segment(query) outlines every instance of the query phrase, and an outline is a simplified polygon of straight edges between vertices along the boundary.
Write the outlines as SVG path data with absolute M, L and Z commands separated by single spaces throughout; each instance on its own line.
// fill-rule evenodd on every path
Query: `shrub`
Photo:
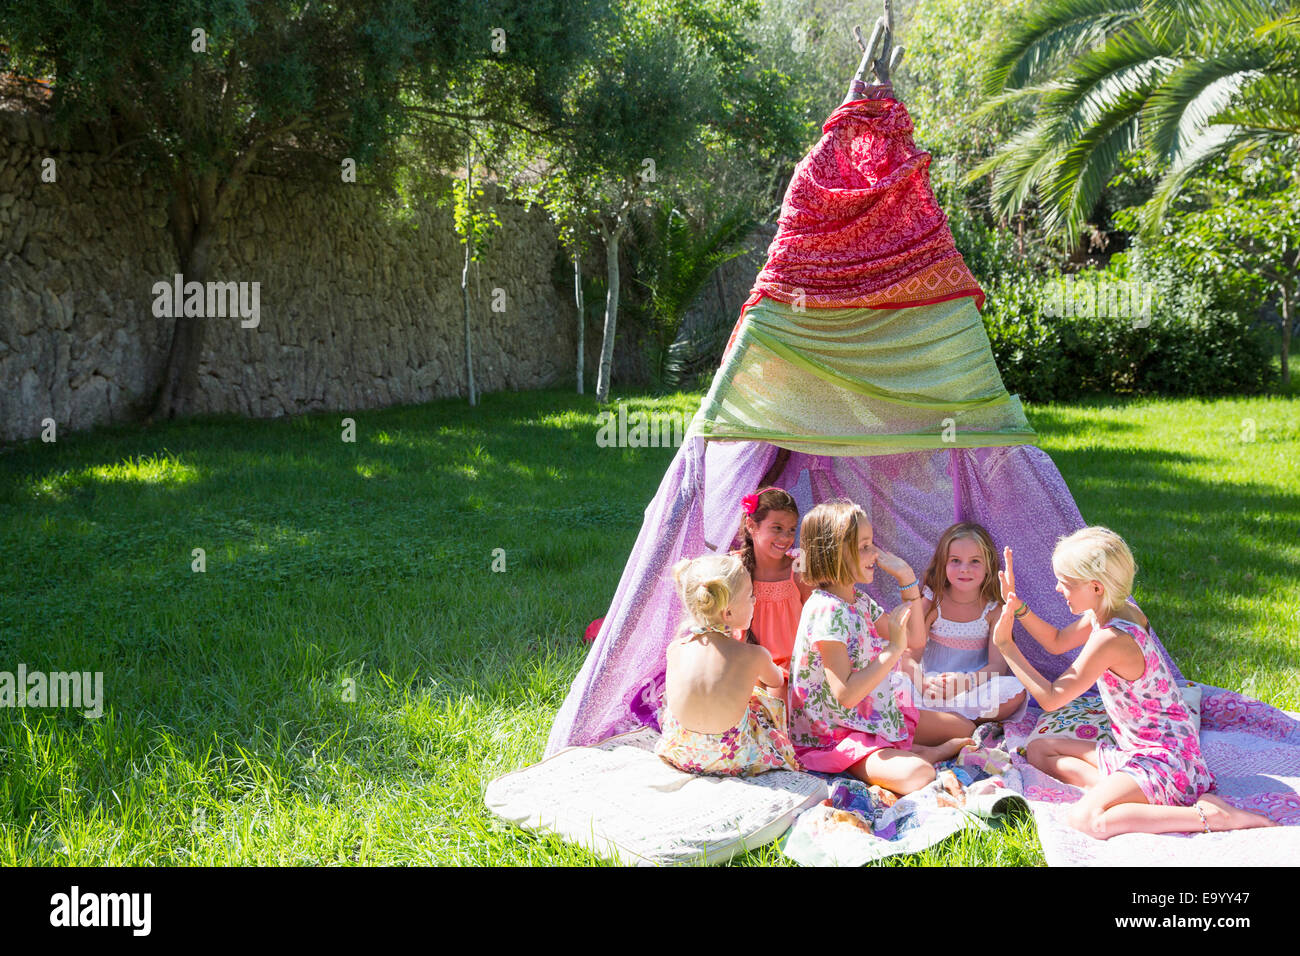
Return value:
M 1203 286 L 1165 269 L 1130 279 L 1122 259 L 1114 269 L 1088 271 L 1072 278 L 1071 286 L 1022 273 L 999 276 L 987 289 L 984 323 L 1007 390 L 1033 401 L 1069 400 L 1088 393 L 1131 395 L 1207 395 L 1260 392 L 1270 382 L 1270 345 L 1264 330 L 1250 316 L 1217 306 Z M 1117 288 L 1121 314 L 1095 314 L 1110 309 L 1089 308 L 1084 284 L 1113 293 Z M 1078 296 L 1072 307 L 1061 286 Z

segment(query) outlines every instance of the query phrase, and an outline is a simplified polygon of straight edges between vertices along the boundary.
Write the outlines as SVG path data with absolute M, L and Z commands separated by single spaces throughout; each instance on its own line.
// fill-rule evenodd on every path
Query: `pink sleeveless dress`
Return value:
M 803 604 L 799 589 L 793 578 L 793 570 L 789 578 L 776 582 L 753 581 L 754 607 L 750 628 L 759 644 L 769 651 L 775 664 L 781 669 L 784 676 L 788 679 L 791 659 L 798 630 Z
M 1101 627 L 1112 627 L 1131 635 L 1141 650 L 1147 664 L 1142 676 L 1130 682 L 1107 670 L 1097 684 L 1113 728 L 1117 744 L 1099 743 L 1097 747 L 1098 766 L 1103 776 L 1122 771 L 1134 778 L 1151 805 L 1190 806 L 1216 783 L 1201 753 L 1198 734 L 1176 683 L 1146 631 L 1137 623 L 1114 617 Z

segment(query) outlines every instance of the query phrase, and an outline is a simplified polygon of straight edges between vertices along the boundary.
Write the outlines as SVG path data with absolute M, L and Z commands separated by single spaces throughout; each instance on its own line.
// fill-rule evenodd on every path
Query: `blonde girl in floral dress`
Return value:
M 801 770 L 788 736 L 785 701 L 771 696 L 763 685 L 779 685 L 782 677 L 766 648 L 734 640 L 732 628 L 748 628 L 754 604 L 751 579 L 740 559 L 732 554 L 681 560 L 672 571 L 688 617 L 666 651 L 665 702 L 659 716 L 662 732 L 655 753 L 674 766 L 691 773 L 748 776 L 775 769 Z
M 914 573 L 903 559 L 874 547 L 872 527 L 862 509 L 849 500 L 821 504 L 810 511 L 801 524 L 803 575 L 818 585 L 803 606 L 791 664 L 790 689 L 791 736 L 804 768 L 829 773 L 845 772 L 903 795 L 922 788 L 937 777 L 933 764 L 974 743 L 969 736 L 949 733 L 952 725 L 970 726 L 955 715 L 919 712 L 912 702 L 911 682 L 896 669 L 904 648 L 920 639 L 919 591 Z M 897 580 L 907 607 L 894 620 L 857 584 L 871 582 L 877 565 Z
M 1059 630 L 1036 616 L 1016 595 L 1011 548 L 1004 549 L 1006 571 L 999 573 L 1005 603 L 993 639 L 1009 666 L 1045 710 L 1056 710 L 1098 683 L 1102 701 L 1114 726 L 1115 746 L 1074 739 L 1044 739 L 1031 742 L 1026 753 L 1031 765 L 1086 791 L 1069 815 L 1070 825 L 1099 839 L 1130 832 L 1158 833 L 1223 830 L 1276 825 L 1266 817 L 1236 808 L 1208 792 L 1215 783 L 1199 747 L 1198 734 L 1177 685 L 1151 638 L 1147 619 L 1129 599 L 1136 570 L 1134 559 L 1125 542 L 1111 530 L 1094 525 L 1058 540 L 1052 560 L 1058 591 L 1080 619 Z M 1054 682 L 1046 681 L 1012 642 L 1012 626 L 1016 618 L 1049 653 L 1058 654 L 1083 646 L 1074 663 Z

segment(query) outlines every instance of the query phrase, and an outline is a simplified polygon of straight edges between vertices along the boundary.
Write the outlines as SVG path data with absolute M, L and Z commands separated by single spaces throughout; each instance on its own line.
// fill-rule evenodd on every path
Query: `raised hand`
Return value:
M 909 565 L 900 557 L 882 549 L 877 549 L 877 565 L 896 579 L 900 581 L 911 580 L 915 577 Z
M 889 648 L 899 655 L 906 649 L 908 641 L 907 626 L 912 610 L 911 604 L 901 605 L 901 612 L 898 608 L 890 614 L 891 622 L 889 641 Z
M 1018 597 L 1015 592 L 1015 582 L 1013 566 L 1013 551 L 1008 545 L 1004 550 L 1004 558 L 1005 570 L 998 573 L 1002 600 L 1005 607 L 1009 607 L 1012 612 L 1016 611 L 1023 602 Z

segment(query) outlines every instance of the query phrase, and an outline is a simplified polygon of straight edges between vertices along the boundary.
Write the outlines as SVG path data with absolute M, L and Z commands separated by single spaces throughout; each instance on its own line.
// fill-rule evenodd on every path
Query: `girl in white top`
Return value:
M 1014 676 L 990 637 L 1002 610 L 997 575 L 997 553 L 990 534 L 978 523 L 965 522 L 952 525 L 943 532 L 923 579 L 924 640 L 920 646 L 910 646 L 904 657 L 903 667 L 917 688 L 920 709 L 958 714 L 974 723 L 1011 718 L 1026 704 L 1024 685 Z

